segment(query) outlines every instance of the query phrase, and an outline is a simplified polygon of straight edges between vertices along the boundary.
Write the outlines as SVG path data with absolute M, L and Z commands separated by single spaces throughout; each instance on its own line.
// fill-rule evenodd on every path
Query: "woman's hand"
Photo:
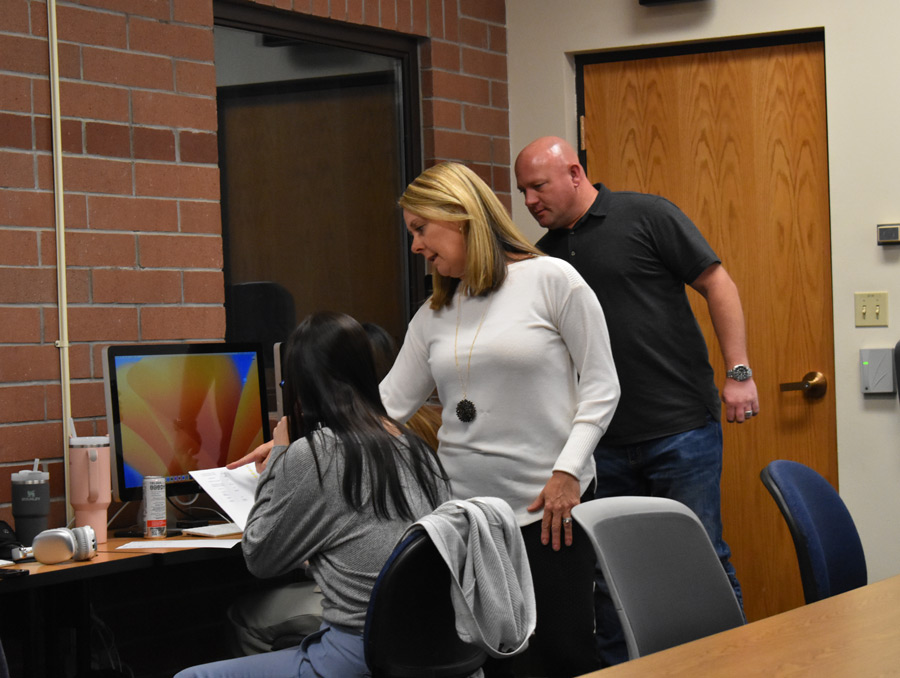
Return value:
M 245 456 L 226 465 L 227 469 L 234 469 L 255 461 L 257 473 L 261 473 L 266 467 L 268 459 L 275 441 L 268 441 L 259 446 Z
M 274 446 L 288 446 L 290 443 L 287 418 L 283 416 L 276 426 L 273 432 L 273 439 L 259 446 L 243 457 L 233 462 L 227 464 L 226 468 L 231 469 L 237 468 L 251 462 L 255 462 L 257 472 L 260 473 L 266 468 L 268 462 L 268 458 Z
M 560 471 L 554 471 L 550 479 L 534 502 L 528 507 L 527 511 L 534 512 L 543 509 L 541 540 L 544 545 L 552 542 L 553 549 L 558 551 L 561 547 L 561 533 L 564 537 L 565 545 L 570 546 L 573 540 L 573 530 L 571 514 L 572 507 L 580 503 L 580 485 L 578 479 L 568 473 Z
M 290 446 L 290 441 L 287 417 L 281 417 L 273 432 L 273 441 L 275 446 Z

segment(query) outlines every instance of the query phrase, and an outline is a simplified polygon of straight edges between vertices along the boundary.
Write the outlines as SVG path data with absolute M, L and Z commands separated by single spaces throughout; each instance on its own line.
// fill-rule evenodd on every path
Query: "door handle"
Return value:
M 823 397 L 827 390 L 827 378 L 820 372 L 809 372 L 804 376 L 802 381 L 798 382 L 784 383 L 780 384 L 780 391 L 803 391 L 806 398 L 815 399 Z

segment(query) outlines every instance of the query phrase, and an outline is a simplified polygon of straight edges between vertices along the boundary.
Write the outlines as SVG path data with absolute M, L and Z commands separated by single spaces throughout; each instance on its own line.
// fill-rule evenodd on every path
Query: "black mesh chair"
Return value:
M 364 635 L 366 661 L 374 678 L 463 678 L 477 671 L 487 659 L 486 652 L 477 646 L 461 641 L 456 631 L 455 616 L 450 596 L 451 584 L 450 573 L 445 562 L 424 530 L 418 530 L 405 538 L 395 549 L 383 568 L 373 589 L 367 614 Z
M 811 603 L 865 585 L 867 581 L 867 570 L 864 552 L 854 521 L 838 493 L 824 477 L 804 464 L 786 460 L 776 460 L 769 463 L 760 473 L 761 480 L 777 504 L 789 528 L 798 558 L 805 601 Z

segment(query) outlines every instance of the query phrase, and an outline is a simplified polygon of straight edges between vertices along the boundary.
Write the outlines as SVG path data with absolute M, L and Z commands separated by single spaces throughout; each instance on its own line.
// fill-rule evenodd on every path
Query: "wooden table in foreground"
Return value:
M 734 629 L 588 674 L 581 678 L 607 678 L 695 676 L 765 676 L 769 678 L 781 676 L 814 676 L 818 678 L 846 678 L 850 676 L 877 676 L 900 675 L 900 575 Z

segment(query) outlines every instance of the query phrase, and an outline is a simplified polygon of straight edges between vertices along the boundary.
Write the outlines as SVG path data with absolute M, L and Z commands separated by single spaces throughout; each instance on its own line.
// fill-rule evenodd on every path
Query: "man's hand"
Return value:
M 722 390 L 722 399 L 726 409 L 726 421 L 741 423 L 748 421 L 759 413 L 759 404 L 756 385 L 752 378 L 740 382 L 727 378 Z

